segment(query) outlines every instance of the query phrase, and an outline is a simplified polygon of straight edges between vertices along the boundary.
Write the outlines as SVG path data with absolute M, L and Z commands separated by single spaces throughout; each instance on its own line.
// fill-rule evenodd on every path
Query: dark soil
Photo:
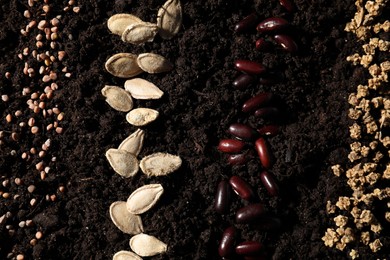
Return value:
M 2 180 L 9 179 L 11 184 L 0 189 L 13 195 L 8 199 L 0 198 L 0 216 L 10 211 L 13 216 L 0 226 L 0 258 L 4 260 L 9 253 L 24 254 L 26 259 L 111 259 L 113 254 L 120 250 L 129 250 L 130 235 L 124 234 L 112 224 L 108 210 L 111 203 L 118 200 L 126 200 L 132 191 L 145 184 L 161 183 L 166 190 L 159 203 L 151 210 L 142 215 L 145 233 L 155 236 L 168 244 L 168 252 L 150 259 L 218 259 L 217 247 L 223 230 L 233 223 L 240 231 L 240 240 L 259 240 L 265 245 L 268 259 L 345 259 L 348 253 L 325 247 L 321 239 L 326 229 L 334 224 L 325 211 L 326 200 L 335 201 L 341 194 L 351 194 L 343 180 L 331 175 L 330 166 L 336 163 L 346 164 L 349 146 L 347 111 L 348 93 L 364 80 L 365 72 L 346 62 L 345 57 L 361 50 L 353 35 L 344 32 L 345 24 L 353 17 L 355 10 L 354 1 L 310 1 L 296 0 L 297 11 L 289 15 L 276 1 L 222 1 L 218 0 L 198 1 L 183 1 L 183 25 L 178 35 L 171 40 L 163 40 L 158 35 L 154 41 L 138 47 L 122 42 L 118 36 L 110 34 L 105 23 L 112 14 L 124 12 L 135 14 L 145 21 L 155 22 L 158 8 L 163 4 L 164 0 L 130 1 L 79 1 L 80 13 L 63 12 L 64 3 L 52 4 L 52 16 L 62 14 L 60 33 L 61 38 L 60 47 L 69 54 L 64 63 L 74 75 L 69 79 L 61 76 L 57 82 L 60 87 L 50 105 L 57 105 L 65 114 L 63 135 L 43 131 L 35 137 L 15 123 L 7 124 L 4 119 L 6 115 L 20 109 L 26 112 L 17 122 L 26 121 L 32 115 L 21 92 L 24 85 L 29 84 L 22 72 L 24 63 L 16 56 L 25 47 L 35 48 L 35 32 L 29 37 L 22 37 L 19 32 L 29 21 L 22 16 L 28 1 L 1 1 L 0 26 L 0 94 L 9 94 L 10 102 L 0 102 L 1 121 L 0 130 L 16 131 L 21 134 L 20 142 L 13 142 L 7 133 L 0 150 L 0 171 Z M 100 91 L 105 84 L 123 86 L 124 80 L 114 77 L 105 71 L 104 64 L 109 57 L 117 52 L 157 52 L 175 63 L 175 70 L 165 74 L 141 74 L 142 78 L 152 81 L 166 93 L 159 101 L 135 101 L 135 107 L 144 106 L 157 109 L 160 113 L 158 120 L 143 128 L 146 132 L 145 142 L 139 158 L 154 152 L 167 152 L 180 155 L 184 164 L 178 171 L 166 177 L 147 178 L 141 173 L 132 178 L 123 179 L 112 170 L 105 157 L 105 152 L 110 148 L 116 148 L 120 142 L 136 129 L 125 121 L 125 114 L 109 107 Z M 246 122 L 256 128 L 265 123 L 240 112 L 241 105 L 248 98 L 261 91 L 274 92 L 282 102 L 283 119 L 275 122 L 281 126 L 280 134 L 268 140 L 276 161 L 271 170 L 280 185 L 280 197 L 271 199 L 260 180 L 261 165 L 257 158 L 242 166 L 227 166 L 225 156 L 216 149 L 220 139 L 231 137 L 225 132 L 231 123 Z M 228 215 L 216 214 L 213 206 L 216 187 L 219 181 L 233 175 L 240 175 L 255 188 L 258 198 L 271 214 L 280 219 L 280 228 L 268 231 L 255 226 L 234 224 L 235 211 L 248 203 L 236 197 Z M 254 30 L 240 35 L 233 32 L 234 25 L 255 10 L 262 19 L 274 16 L 283 17 L 293 24 L 292 34 L 300 46 L 297 54 L 289 54 L 278 48 L 266 53 L 256 51 L 253 44 L 261 35 Z M 244 90 L 236 90 L 230 85 L 239 73 L 232 68 L 236 59 L 258 60 L 282 79 L 279 83 L 270 85 L 257 85 Z M 53 141 L 48 156 L 57 156 L 57 162 L 48 162 L 52 170 L 44 181 L 34 167 L 40 160 L 35 157 L 29 163 L 21 159 L 22 152 L 41 145 L 48 137 Z M 386 249 L 374 257 L 365 246 L 359 251 L 365 260 L 387 257 Z M 34 247 L 28 243 L 39 229 L 45 234 Z M 36 227 L 19 228 L 17 223 L 33 218 Z M 46 194 L 58 194 L 55 202 L 45 201 Z M 31 183 L 38 187 L 31 195 L 26 189 Z M 15 177 L 23 178 L 24 184 L 18 187 L 14 182 Z M 16 233 L 10 236 L 5 225 L 12 225 Z M 47 124 L 47 119 L 37 116 L 42 127 Z M 39 201 L 34 208 L 29 203 L 33 197 Z M 8 80 L 3 76 L 7 70 L 14 76 Z M 57 192 L 60 185 L 66 186 L 66 193 Z M 383 248 L 389 246 L 388 235 Z M 73 34 L 73 40 L 68 40 L 68 34 Z M 16 150 L 16 156 L 11 156 L 11 150 Z M 16 194 L 21 196 L 17 199 L 11 199 Z

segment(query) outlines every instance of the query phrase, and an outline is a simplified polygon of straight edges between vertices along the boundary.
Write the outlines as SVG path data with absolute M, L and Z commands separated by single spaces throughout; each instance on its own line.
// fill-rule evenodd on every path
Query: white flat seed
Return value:
M 142 260 L 142 258 L 138 256 L 138 255 L 130 251 L 127 251 L 123 250 L 118 252 L 113 256 L 113 260 Z
M 110 17 L 107 22 L 108 29 L 114 34 L 121 36 L 127 27 L 132 24 L 142 22 L 142 20 L 138 17 L 131 14 L 122 13 L 120 14 L 116 14 Z
M 130 53 L 117 53 L 108 59 L 105 64 L 105 67 L 108 72 L 117 77 L 124 78 L 129 78 L 138 75 L 144 71 L 138 66 L 137 61 L 137 55 Z
M 127 209 L 125 201 L 116 201 L 111 204 L 109 210 L 110 215 L 111 219 L 115 225 L 116 226 L 123 232 L 127 234 L 135 235 L 143 232 L 143 227 L 141 217 L 138 215 L 131 214 Z
M 151 74 L 158 73 L 166 72 L 172 70 L 173 68 L 173 64 L 168 60 L 164 57 L 160 55 L 152 53 L 143 53 L 138 55 L 137 59 L 137 63 L 140 68 L 144 71 Z
M 155 153 L 147 156 L 143 158 L 140 162 L 140 167 L 143 173 L 150 177 L 151 176 L 162 176 L 167 175 L 175 171 L 181 166 L 182 162 L 181 158 L 178 156 L 167 153 L 162 153 L 158 152 L 160 153 Z
M 126 80 L 126 81 L 124 86 L 126 91 L 130 92 L 130 93 L 133 98 L 140 99 L 157 99 L 161 98 L 164 93 L 164 92 L 159 89 L 156 85 L 144 79 L 140 78 L 132 78 L 134 79 Z
M 159 112 L 155 110 L 147 108 L 138 108 L 131 110 L 126 116 L 126 120 L 131 124 L 135 126 L 143 126 L 148 124 L 155 120 L 158 116 Z
M 164 4 L 158 11 L 157 18 L 157 24 L 159 28 L 159 32 L 160 36 L 164 39 L 170 39 L 175 36 L 178 32 L 181 26 L 182 22 L 182 10 L 180 0 L 167 0 Z
M 155 39 L 154 38 L 158 31 L 158 28 L 156 24 L 145 22 L 138 22 L 140 23 L 135 23 L 131 24 L 127 27 L 126 28 L 121 37 L 122 41 L 127 42 L 133 44 L 142 44 L 146 42 L 151 42 Z
M 131 95 L 125 90 L 119 87 L 106 85 L 101 91 L 102 95 L 106 98 L 106 102 L 113 108 L 119 111 L 126 112 L 130 111 L 133 107 L 133 101 Z
M 139 164 L 137 158 L 132 154 L 124 150 L 120 150 L 112 148 L 106 152 L 106 157 L 114 171 L 123 177 L 127 178 L 133 176 L 138 172 L 139 168 Z
M 132 237 L 130 240 L 130 248 L 137 254 L 143 257 L 153 256 L 159 254 L 163 253 L 167 251 L 167 245 L 158 239 L 156 237 L 141 233 Z
M 119 145 L 118 149 L 120 150 L 124 150 L 135 155 L 136 157 L 139 154 L 142 148 L 144 139 L 145 133 L 142 129 L 137 129 L 136 131 L 129 136 Z
M 126 205 L 128 211 L 133 214 L 141 214 L 147 211 L 155 205 L 163 193 L 164 190 L 161 184 L 148 184 L 150 185 L 145 185 L 137 189 L 131 194 L 127 200 Z

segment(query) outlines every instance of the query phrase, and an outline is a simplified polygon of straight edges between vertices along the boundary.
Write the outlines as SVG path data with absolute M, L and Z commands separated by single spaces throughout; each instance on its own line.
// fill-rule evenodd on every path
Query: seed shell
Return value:
M 180 28 L 182 21 L 182 10 L 180 0 L 167 0 L 164 4 L 158 11 L 157 18 L 157 24 L 159 28 L 159 35 L 164 39 L 170 39 L 175 36 L 178 32 Z
M 138 108 L 131 110 L 126 116 L 126 120 L 131 124 L 135 126 L 143 126 L 148 124 L 155 120 L 158 116 L 159 112 L 155 110 L 147 108 Z
M 168 60 L 164 57 L 160 55 L 152 53 L 143 53 L 138 55 L 137 59 L 137 63 L 140 68 L 144 71 L 151 74 L 158 73 L 167 72 L 173 69 L 173 64 Z
M 142 44 L 146 42 L 151 42 L 155 39 L 154 38 L 158 31 L 158 28 L 156 24 L 145 22 L 141 22 L 139 23 L 135 23 L 131 24 L 126 28 L 121 37 L 122 41 L 127 42 L 133 44 Z
M 105 63 L 105 67 L 108 72 L 114 76 L 122 78 L 130 78 L 135 76 L 138 75 L 144 71 L 138 66 L 137 61 L 137 55 L 130 53 L 117 53 L 109 58 Z
M 144 79 L 140 78 L 132 78 L 134 79 L 127 80 L 125 83 L 125 87 L 126 91 L 130 92 L 130 93 L 133 98 L 140 99 L 157 99 L 161 98 L 164 93 L 164 92 L 159 89 L 156 85 Z
M 116 226 L 123 232 L 127 234 L 135 235 L 144 232 L 141 217 L 137 215 L 132 214 L 127 210 L 126 203 L 125 201 L 116 201 L 111 204 L 109 210 L 110 215 L 111 219 L 115 225 Z
M 113 256 L 113 260 L 141 260 L 143 259 L 134 253 L 130 251 L 127 251 L 123 250 L 118 252 Z
M 133 107 L 133 101 L 131 96 L 128 92 L 121 88 L 116 86 L 110 86 L 106 85 L 101 91 L 102 95 L 106 98 L 106 102 L 113 108 L 119 111 L 126 112 L 130 111 Z
M 158 239 L 156 237 L 141 233 L 141 234 L 136 235 L 131 238 L 129 244 L 130 244 L 130 248 L 137 254 L 143 257 L 147 257 L 152 256 L 163 253 L 167 251 L 167 244 L 164 243 Z
M 116 14 L 110 17 L 107 22 L 108 29 L 114 34 L 121 36 L 127 27 L 132 24 L 142 22 L 142 20 L 136 16 L 135 16 L 131 14 L 122 13 L 120 14 Z
M 181 166 L 182 162 L 181 158 L 178 156 L 166 153 L 162 153 L 158 152 L 147 156 L 143 158 L 140 162 L 140 167 L 143 173 L 150 177 L 151 176 L 162 176 L 167 175 L 173 172 L 179 168 Z
M 133 214 L 141 214 L 147 211 L 155 205 L 158 201 L 162 194 L 163 194 L 164 190 L 161 184 L 148 184 L 150 185 L 146 185 L 142 186 L 136 190 L 131 194 L 127 200 L 126 205 L 128 211 Z
M 118 149 L 120 150 L 124 150 L 136 156 L 139 154 L 142 148 L 144 139 L 145 133 L 142 129 L 137 129 L 136 131 L 129 136 L 124 140 L 122 142 L 119 146 Z
M 133 176 L 138 172 L 139 168 L 139 164 L 137 159 L 136 156 L 124 150 L 120 150 L 112 148 L 110 148 L 106 153 L 106 157 L 114 171 L 123 177 L 127 178 Z

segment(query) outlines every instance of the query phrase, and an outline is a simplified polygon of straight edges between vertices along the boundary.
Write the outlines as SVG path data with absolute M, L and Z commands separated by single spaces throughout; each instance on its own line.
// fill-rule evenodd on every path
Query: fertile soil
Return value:
M 329 167 L 336 163 L 346 164 L 350 140 L 348 138 L 347 98 L 357 85 L 364 82 L 365 71 L 346 62 L 346 57 L 361 49 L 353 34 L 344 32 L 345 24 L 353 17 L 355 10 L 354 1 L 313 1 L 295 0 L 297 11 L 288 14 L 276 1 L 243 0 L 239 1 L 183 1 L 183 24 L 177 36 L 170 40 L 164 40 L 158 36 L 152 42 L 137 46 L 122 42 L 119 36 L 110 34 L 106 24 L 109 17 L 118 13 L 132 13 L 149 22 L 156 22 L 157 11 L 163 4 L 164 0 L 130 1 L 79 1 L 80 10 L 78 14 L 62 11 L 65 3 L 52 4 L 52 17 L 61 13 L 60 46 L 68 55 L 64 63 L 73 74 L 69 79 L 62 75 L 57 81 L 59 88 L 50 102 L 51 106 L 57 105 L 65 114 L 62 135 L 44 131 L 35 136 L 15 123 L 8 125 L 3 118 L 19 109 L 24 112 L 17 122 L 26 121 L 33 113 L 26 106 L 27 97 L 20 94 L 27 78 L 22 72 L 24 63 L 16 56 L 26 47 L 35 48 L 35 33 L 25 38 L 18 32 L 29 23 L 22 13 L 28 8 L 27 2 L 1 0 L 0 26 L 0 94 L 7 94 L 10 98 L 9 102 L 0 102 L 1 121 L 0 130 L 17 131 L 21 136 L 18 142 L 12 141 L 8 133 L 3 139 L 0 156 L 0 171 L 2 180 L 9 179 L 10 185 L 0 189 L 11 194 L 11 198 L 0 198 L 0 216 L 10 211 L 13 215 L 0 225 L 0 258 L 5 259 L 9 253 L 24 254 L 26 259 L 110 259 L 118 250 L 129 250 L 130 235 L 122 233 L 111 221 L 108 209 L 112 202 L 127 199 L 131 192 L 144 184 L 161 183 L 165 190 L 161 199 L 155 207 L 142 215 L 145 233 L 153 235 L 168 244 L 168 252 L 149 259 L 219 259 L 217 248 L 224 229 L 233 224 L 240 230 L 240 241 L 257 240 L 264 244 L 268 259 L 346 259 L 349 248 L 343 252 L 325 247 L 321 239 L 327 227 L 334 226 L 325 211 L 326 200 L 334 201 L 342 194 L 350 195 L 350 191 L 343 180 L 332 175 Z M 122 140 L 137 129 L 125 121 L 125 113 L 116 111 L 107 104 L 100 91 L 106 85 L 123 86 L 125 80 L 113 77 L 104 68 L 105 61 L 112 55 L 119 52 L 143 53 L 152 52 L 162 54 L 175 64 L 174 70 L 168 73 L 139 75 L 160 87 L 165 93 L 161 100 L 145 101 L 135 100 L 135 107 L 147 107 L 157 109 L 161 114 L 156 121 L 142 128 L 146 133 L 144 145 L 139 158 L 155 152 L 167 152 L 179 155 L 183 161 L 182 168 L 168 176 L 148 178 L 141 173 L 126 180 L 114 172 L 105 157 L 105 152 L 110 148 L 116 148 Z M 226 155 L 217 150 L 218 140 L 231 137 L 226 131 L 229 125 L 236 122 L 248 123 L 256 128 L 264 124 L 273 123 L 280 125 L 280 134 L 268 139 L 275 161 L 271 170 L 280 186 L 280 197 L 271 198 L 260 181 L 261 163 L 255 158 L 243 166 L 231 166 L 226 163 Z M 218 181 L 233 175 L 241 176 L 255 188 L 258 198 L 272 215 L 280 220 L 279 227 L 266 230 L 260 226 L 235 224 L 235 212 L 247 202 L 235 197 L 228 214 L 220 215 L 214 211 L 214 197 Z M 290 32 L 299 45 L 299 51 L 293 55 L 277 47 L 267 53 L 256 51 L 253 43 L 262 36 L 254 30 L 240 34 L 234 32 L 234 24 L 255 10 L 262 20 L 272 16 L 282 17 L 291 22 L 293 28 Z M 236 59 L 247 59 L 261 62 L 281 80 L 273 85 L 258 84 L 243 90 L 233 89 L 232 82 L 240 73 L 233 68 Z M 240 111 L 245 100 L 257 93 L 266 91 L 272 92 L 277 95 L 282 116 L 277 120 L 262 121 Z M 29 163 L 20 158 L 23 152 L 41 145 L 49 137 L 52 142 L 48 157 L 56 156 L 57 162 L 50 162 L 51 171 L 43 181 L 34 167 L 41 160 L 35 156 Z M 364 259 L 385 258 L 389 253 L 389 240 L 385 229 L 384 249 L 375 256 L 366 247 L 358 248 Z M 37 231 L 43 231 L 43 238 L 33 247 L 29 243 Z M 36 226 L 20 228 L 18 223 L 32 218 Z M 57 194 L 56 202 L 45 200 L 47 194 Z M 32 194 L 26 190 L 31 183 L 38 187 Z M 25 184 L 18 186 L 13 182 L 16 177 L 21 178 Z M 48 122 L 41 116 L 37 116 L 40 125 L 45 126 Z M 16 233 L 9 235 L 6 225 L 12 225 Z M 30 206 L 32 197 L 39 201 L 34 207 Z M 13 76 L 9 79 L 3 77 L 8 70 Z M 58 192 L 58 186 L 65 186 L 65 193 Z M 40 3 L 32 10 L 38 10 Z

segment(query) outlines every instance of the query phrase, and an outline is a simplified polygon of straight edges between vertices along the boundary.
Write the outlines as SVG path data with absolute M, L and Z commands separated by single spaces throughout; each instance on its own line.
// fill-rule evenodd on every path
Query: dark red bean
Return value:
M 243 207 L 238 210 L 236 214 L 236 222 L 238 223 L 247 224 L 252 223 L 257 220 L 261 218 L 265 212 L 264 206 L 260 203 L 255 203 Z
M 223 234 L 219 245 L 218 252 L 221 257 L 227 257 L 231 256 L 234 252 L 234 246 L 237 234 L 237 231 L 235 227 L 231 226 L 231 227 L 226 228 Z
M 254 241 L 246 241 L 237 245 L 235 249 L 236 253 L 240 255 L 249 255 L 247 256 L 259 255 L 261 252 L 263 248 L 263 246 L 260 242 Z
M 289 0 L 280 0 L 279 3 L 280 1 L 280 5 L 284 7 L 287 11 L 291 13 L 292 12 L 295 10 L 295 7 L 293 3 Z
M 270 17 L 272 18 L 268 18 L 259 23 L 256 28 L 258 32 L 269 32 L 273 31 L 275 32 L 280 31 L 287 28 L 289 25 L 288 21 L 285 20 L 285 19 L 277 17 Z
M 271 173 L 267 172 L 268 171 L 264 171 L 260 173 L 260 178 L 263 184 L 271 196 L 278 196 L 279 194 L 279 189 L 277 184 L 274 178 Z
M 215 209 L 218 213 L 223 214 L 228 212 L 229 210 L 230 205 L 231 201 L 231 195 L 232 191 L 228 181 L 226 180 L 221 180 L 218 185 L 216 194 L 215 199 Z
M 229 180 L 229 182 L 234 192 L 243 199 L 248 200 L 252 199 L 254 197 L 254 193 L 252 187 L 246 181 L 241 178 L 237 176 L 232 176 Z
M 297 51 L 298 49 L 298 47 L 296 43 L 290 36 L 286 35 L 278 34 L 279 35 L 275 35 L 274 38 L 275 42 L 279 44 L 284 50 L 292 53 Z
M 252 97 L 246 101 L 245 102 L 242 107 L 242 111 L 245 112 L 250 112 L 254 111 L 259 108 L 269 104 L 273 97 L 273 94 L 268 92 L 264 92 L 264 93 L 257 94 L 256 96 Z
M 277 108 L 273 107 L 267 107 L 263 108 L 260 108 L 255 111 L 254 115 L 257 117 L 263 118 L 265 119 L 276 118 L 280 116 L 279 110 Z
M 274 136 L 279 133 L 279 126 L 275 125 L 265 125 L 257 130 L 260 135 L 269 136 Z
M 228 129 L 228 133 L 229 133 L 240 139 L 249 140 L 251 140 L 255 138 L 257 134 L 255 130 L 251 127 L 245 124 L 237 123 L 233 123 L 235 124 L 231 124 Z
M 233 139 L 224 139 L 219 141 L 218 150 L 219 150 L 226 153 L 240 153 L 243 149 L 245 145 L 245 143 L 239 140 Z
M 256 78 L 254 76 L 247 74 L 242 74 L 236 78 L 233 82 L 233 86 L 237 89 L 244 89 L 248 87 L 254 82 Z
M 272 160 L 270 150 L 265 139 L 264 138 L 260 138 L 256 140 L 255 144 L 255 148 L 259 156 L 260 161 L 264 168 L 268 169 L 272 167 Z
M 231 165 L 242 165 L 249 161 L 249 157 L 246 153 L 242 153 L 240 154 L 233 154 L 228 156 L 228 163 Z
M 261 51 L 266 52 L 271 50 L 272 46 L 271 42 L 268 41 L 262 38 L 261 38 L 256 41 L 255 46 L 258 51 Z
M 240 33 L 251 30 L 256 28 L 256 24 L 259 22 L 259 18 L 258 15 L 254 12 L 244 18 L 236 24 L 234 29 L 236 33 Z
M 254 75 L 260 74 L 265 72 L 266 70 L 266 68 L 261 64 L 257 62 L 248 60 L 236 60 L 234 65 L 236 70 L 246 73 Z

